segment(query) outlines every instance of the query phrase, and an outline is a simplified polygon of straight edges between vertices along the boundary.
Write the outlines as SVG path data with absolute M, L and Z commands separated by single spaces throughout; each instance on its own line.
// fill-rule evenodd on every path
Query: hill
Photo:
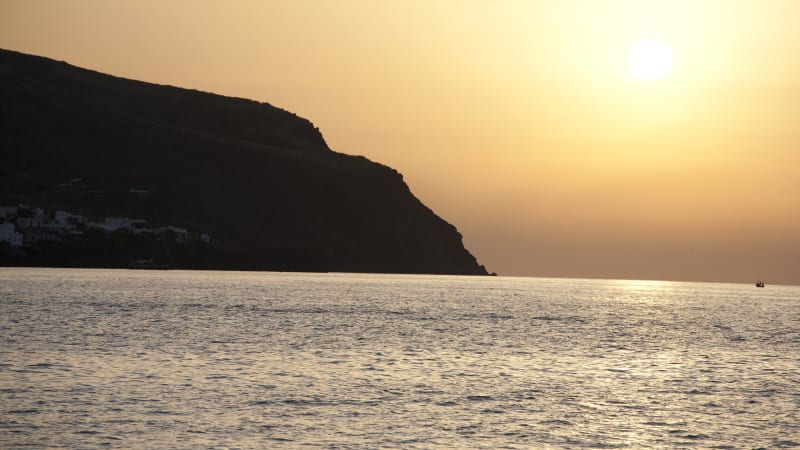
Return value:
M 189 267 L 348 271 L 359 272 L 458 274 L 487 274 L 465 247 L 458 231 L 415 198 L 397 171 L 359 156 L 353 156 L 331 151 L 317 128 L 307 120 L 265 103 L 115 77 L 40 57 L 0 49 L 0 207 L 21 204 L 95 217 L 136 217 L 154 224 L 178 226 L 213 236 L 213 244 L 193 250 L 176 249 L 170 254 L 178 266 Z M 87 265 L 79 256 L 93 247 L 93 265 L 117 265 L 131 254 L 134 244 L 112 245 L 101 240 L 91 244 L 62 244 L 41 260 L 55 265 Z M 72 263 L 56 255 L 72 253 Z

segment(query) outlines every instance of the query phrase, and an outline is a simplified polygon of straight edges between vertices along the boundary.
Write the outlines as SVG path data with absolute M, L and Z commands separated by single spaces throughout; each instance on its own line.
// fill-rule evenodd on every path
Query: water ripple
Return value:
M 755 290 L 750 286 L 686 283 L 637 283 L 616 281 L 327 274 L 308 274 L 0 269 L 0 447 L 69 448 L 296 448 L 800 448 L 800 290 L 789 286 Z

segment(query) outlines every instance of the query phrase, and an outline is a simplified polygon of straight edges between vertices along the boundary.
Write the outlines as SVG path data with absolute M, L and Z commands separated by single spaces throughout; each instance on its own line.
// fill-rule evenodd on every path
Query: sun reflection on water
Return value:
M 57 441 L 67 447 L 99 447 L 118 442 L 131 447 L 198 447 L 529 448 L 670 448 L 789 447 L 799 442 L 800 334 L 797 290 L 757 290 L 738 286 L 646 281 L 405 277 L 328 274 L 220 274 L 200 277 L 182 273 L 158 274 L 83 271 L 71 281 L 64 271 L 33 271 L 35 277 L 16 279 L 0 273 L 0 298 L 6 311 L 0 318 L 0 403 L 7 433 L 0 433 L 0 448 Z

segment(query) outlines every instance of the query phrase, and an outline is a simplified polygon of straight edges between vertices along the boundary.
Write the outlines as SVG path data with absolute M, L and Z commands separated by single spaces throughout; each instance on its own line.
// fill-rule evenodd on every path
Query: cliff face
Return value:
M 21 203 L 68 210 L 86 215 L 142 217 L 150 221 L 181 225 L 213 235 L 231 268 L 238 257 L 253 267 L 305 269 L 303 262 L 281 266 L 281 255 L 310 255 L 308 268 L 335 271 L 456 274 L 486 274 L 485 270 L 463 246 L 460 234 L 412 195 L 399 172 L 365 158 L 332 152 L 311 122 L 265 103 L 112 77 L 41 57 L 0 50 L 0 204 L 9 205 Z M 82 178 L 81 188 L 64 187 L 65 180 Z

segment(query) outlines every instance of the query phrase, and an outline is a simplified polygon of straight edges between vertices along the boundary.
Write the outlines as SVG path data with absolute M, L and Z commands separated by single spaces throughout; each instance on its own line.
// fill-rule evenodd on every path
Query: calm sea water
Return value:
M 656 282 L 516 278 L 226 272 L 20 269 L 0 269 L 0 447 L 5 448 L 612 448 L 762 448 L 800 447 L 800 287 Z

